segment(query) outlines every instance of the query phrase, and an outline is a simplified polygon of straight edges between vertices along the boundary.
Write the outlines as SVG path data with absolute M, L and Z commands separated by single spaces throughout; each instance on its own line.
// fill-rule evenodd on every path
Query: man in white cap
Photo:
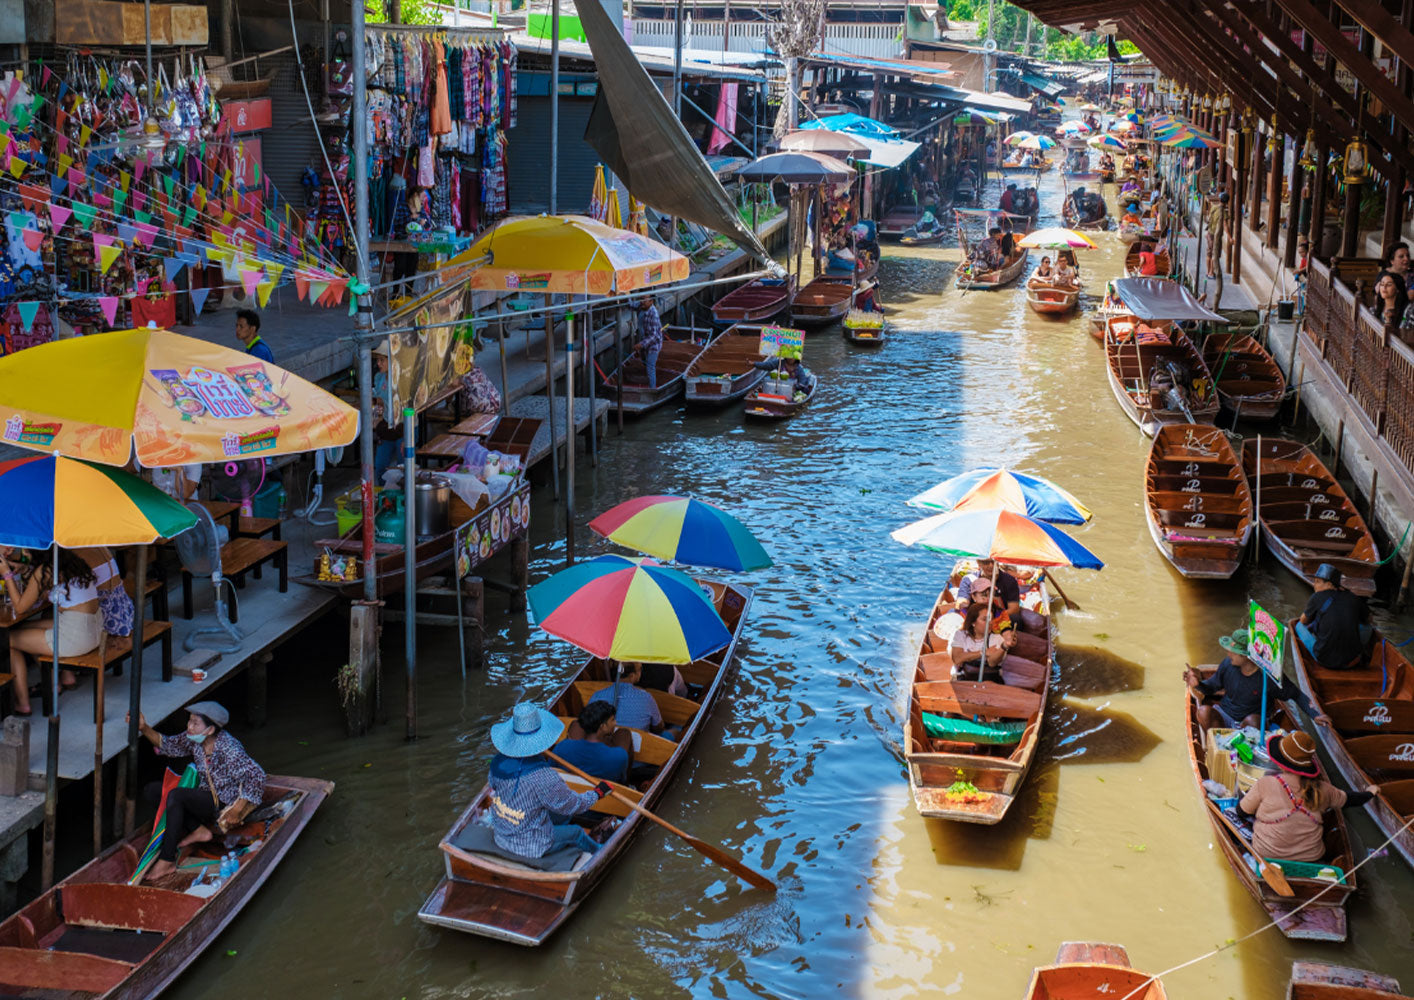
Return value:
M 139 717 L 139 730 L 161 756 L 193 759 L 200 780 L 195 788 L 174 788 L 167 794 L 165 834 L 156 860 L 146 873 L 144 881 L 155 882 L 175 871 L 179 848 L 214 839 L 215 828 L 224 832 L 237 824 L 263 799 L 266 774 L 246 751 L 240 742 L 225 729 L 230 715 L 220 704 L 210 701 L 191 703 L 185 733 L 164 736 L 148 725 L 144 715 Z M 154 782 L 145 787 L 143 796 L 156 805 L 161 799 L 162 782 Z
M 492 760 L 489 779 L 493 795 L 491 805 L 493 836 L 498 848 L 523 857 L 539 858 L 555 850 L 572 845 L 592 854 L 600 847 L 577 823 L 555 823 L 554 816 L 572 816 L 590 809 L 611 792 L 611 786 L 602 780 L 593 790 L 575 794 L 543 753 L 557 743 L 564 727 L 554 714 L 527 702 L 516 705 L 510 719 L 491 726 L 491 740 L 498 753 Z

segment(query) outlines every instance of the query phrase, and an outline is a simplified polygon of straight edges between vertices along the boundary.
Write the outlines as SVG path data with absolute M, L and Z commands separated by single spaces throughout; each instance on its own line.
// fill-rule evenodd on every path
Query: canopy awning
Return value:
M 1065 86 L 1040 75 L 1028 72 L 1022 72 L 1019 77 L 1023 82 L 1034 88 L 1049 97 L 1056 97 L 1065 91 Z
M 1201 304 L 1189 290 L 1174 280 L 1155 277 L 1117 278 L 1113 283 L 1116 295 L 1133 314 L 1143 320 L 1202 321 L 1226 324 L 1229 320 Z

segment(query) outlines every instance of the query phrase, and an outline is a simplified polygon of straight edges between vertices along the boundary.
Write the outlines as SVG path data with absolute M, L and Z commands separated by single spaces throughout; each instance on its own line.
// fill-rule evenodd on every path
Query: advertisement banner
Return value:
M 443 398 L 445 392 L 471 370 L 473 355 L 471 343 L 471 290 L 465 282 L 456 282 L 431 291 L 408 305 L 387 320 L 389 327 L 413 326 L 419 329 L 391 335 L 388 340 L 389 358 L 388 380 L 391 412 L 390 424 L 398 424 L 403 407 L 412 406 L 418 413 Z
M 760 352 L 763 356 L 802 359 L 805 331 L 775 326 L 767 326 L 762 328 L 760 336 Z
M 497 502 L 484 510 L 456 530 L 456 573 L 463 577 L 504 548 L 514 539 L 524 536 L 528 530 L 530 517 L 530 484 L 523 476 L 519 483 Z
M 1277 681 L 1281 681 L 1287 626 L 1264 609 L 1255 601 L 1249 601 L 1249 657 Z

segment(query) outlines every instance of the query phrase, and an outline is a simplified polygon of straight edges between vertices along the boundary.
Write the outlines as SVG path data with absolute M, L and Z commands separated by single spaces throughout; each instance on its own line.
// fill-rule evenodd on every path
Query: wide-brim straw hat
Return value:
M 563 725 L 553 713 L 529 703 L 520 703 L 514 707 L 511 718 L 491 726 L 491 740 L 496 750 L 507 757 L 520 758 L 535 756 L 547 750 L 557 742 L 563 731 Z
M 1298 730 L 1287 734 L 1272 734 L 1267 741 L 1267 753 L 1277 768 L 1300 777 L 1315 778 L 1320 776 L 1320 768 L 1316 756 L 1316 747 L 1314 739 L 1306 732 Z

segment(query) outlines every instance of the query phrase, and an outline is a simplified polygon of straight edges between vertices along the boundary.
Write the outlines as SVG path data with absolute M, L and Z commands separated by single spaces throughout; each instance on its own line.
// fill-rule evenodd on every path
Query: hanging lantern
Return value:
M 1244 133 L 1251 133 L 1254 129 L 1254 117 L 1250 108 L 1244 108 L 1241 114 L 1241 128 Z
M 1314 129 L 1308 129 L 1299 161 L 1300 166 L 1308 170 L 1314 169 L 1318 155 L 1318 150 L 1315 138 Z
M 1225 93 L 1222 96 L 1221 109 L 1225 113 L 1230 113 L 1232 109 L 1232 102 L 1230 94 Z
M 1205 92 L 1204 96 L 1201 103 L 1201 108 L 1206 111 L 1212 108 L 1212 99 L 1210 94 Z
M 1346 184 L 1360 184 L 1366 182 L 1368 169 L 1368 161 L 1366 147 L 1364 143 L 1357 139 L 1348 144 L 1345 151 L 1342 168 L 1343 174 L 1343 179 Z

